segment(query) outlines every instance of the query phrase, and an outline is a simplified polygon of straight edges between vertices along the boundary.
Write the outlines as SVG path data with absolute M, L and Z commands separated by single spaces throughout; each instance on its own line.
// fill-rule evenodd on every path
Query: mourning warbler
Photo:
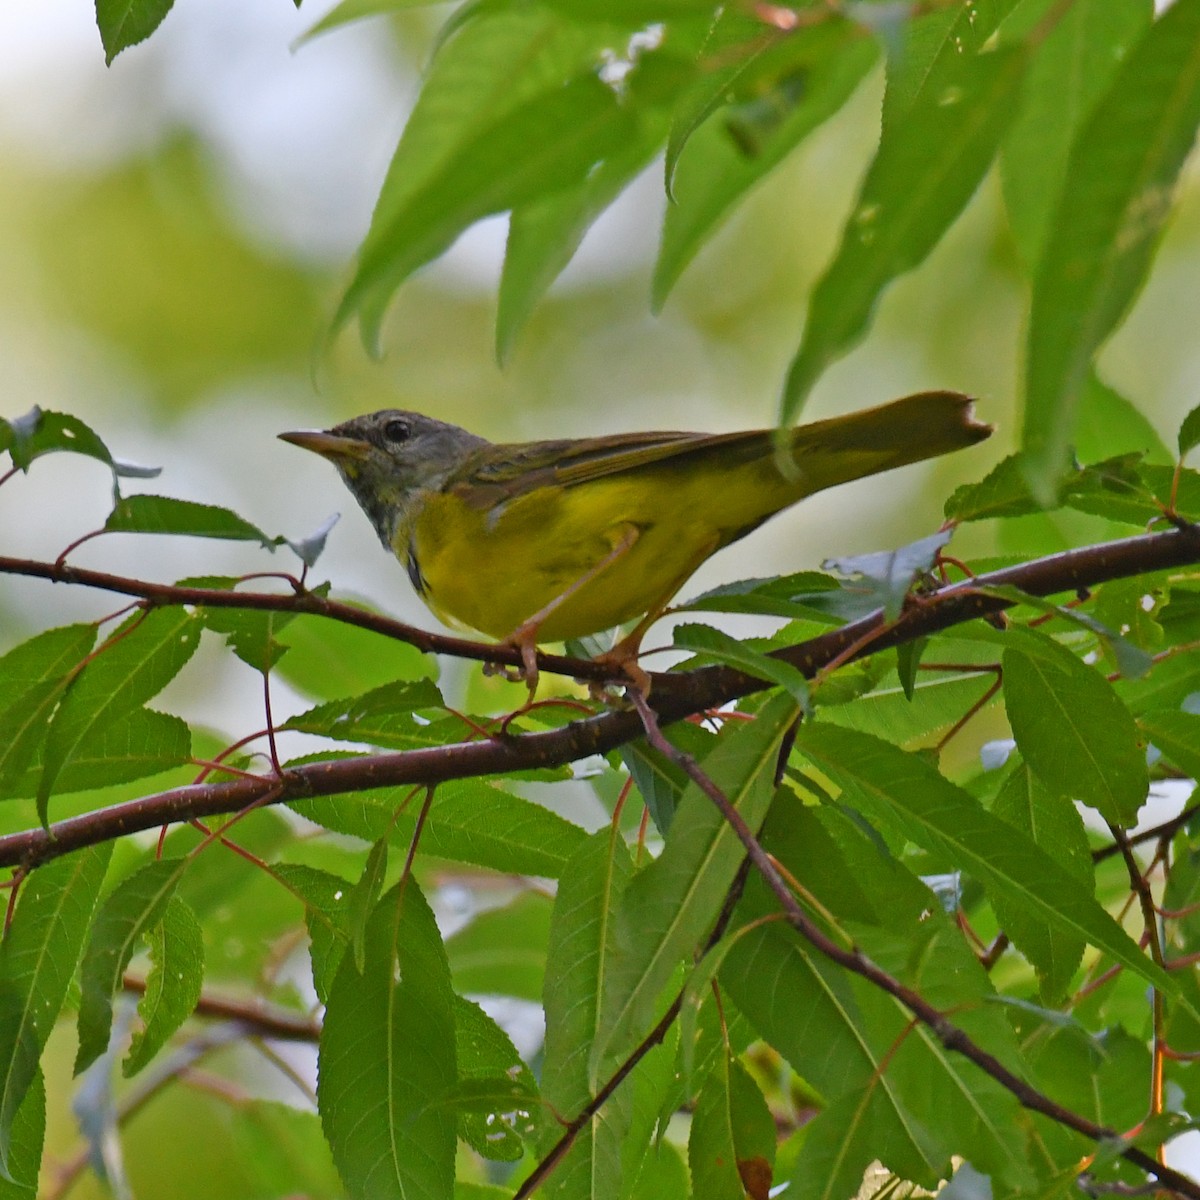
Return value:
M 531 687 L 536 679 L 535 646 L 609 629 L 637 617 L 645 618 L 607 657 L 616 668 L 633 664 L 642 635 L 696 568 L 714 552 L 743 536 L 774 514 L 821 489 L 970 446 L 990 435 L 991 427 L 974 420 L 968 396 L 928 391 L 870 409 L 794 428 L 726 433 L 652 432 L 498 445 L 456 426 L 412 411 L 386 410 L 350 419 L 328 431 L 285 432 L 279 437 L 331 460 L 389 550 L 405 563 L 414 587 L 440 619 L 486 633 L 519 647 Z

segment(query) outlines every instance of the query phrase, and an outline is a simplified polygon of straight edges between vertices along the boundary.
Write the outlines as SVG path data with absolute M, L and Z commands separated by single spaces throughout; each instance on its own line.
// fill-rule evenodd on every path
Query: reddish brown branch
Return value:
M 946 1049 L 962 1054 L 1012 1094 L 1023 1107 L 1039 1113 L 1096 1142 L 1124 1142 L 1119 1133 L 1095 1123 L 1057 1103 L 1018 1077 L 915 991 L 879 967 L 856 948 L 843 948 L 806 915 L 772 860 L 729 799 L 689 755 L 677 748 L 662 735 L 651 709 L 642 701 L 638 706 L 649 743 L 683 769 L 690 779 L 711 799 L 744 846 L 749 859 L 778 900 L 789 923 L 824 956 L 895 998 L 932 1032 Z M 1200 1184 L 1162 1164 L 1136 1146 L 1125 1143 L 1120 1155 L 1184 1197 L 1200 1200 Z
M 294 767 L 278 778 L 240 779 L 186 786 L 57 822 L 48 831 L 34 829 L 0 837 L 0 866 L 32 866 L 84 846 L 167 823 L 238 811 L 276 790 L 273 803 L 407 783 L 429 785 L 454 779 L 558 765 L 609 751 L 641 735 L 641 723 L 631 711 L 611 711 L 549 731 Z M 1010 602 L 980 590 L 1011 585 L 1038 596 L 1078 590 L 1111 580 L 1200 562 L 1200 530 L 1189 527 L 1069 551 L 991 573 L 968 582 L 941 588 L 910 603 L 890 626 L 878 612 L 778 653 L 810 678 L 871 635 L 862 653 L 874 653 L 1007 608 Z M 55 580 L 139 596 L 153 603 L 222 606 L 313 613 L 398 638 L 427 651 L 512 664 L 518 655 L 510 648 L 430 634 L 378 615 L 305 592 L 290 596 L 194 588 L 148 583 L 81 569 L 0 557 L 0 571 Z M 682 673 L 652 674 L 652 704 L 658 720 L 664 724 L 717 707 L 770 685 L 730 667 L 715 666 Z M 541 654 L 540 669 L 585 677 L 604 677 L 603 670 L 583 660 Z

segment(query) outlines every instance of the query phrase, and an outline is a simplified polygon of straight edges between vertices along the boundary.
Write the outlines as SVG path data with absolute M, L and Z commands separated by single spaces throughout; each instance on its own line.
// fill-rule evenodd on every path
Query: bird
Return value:
M 386 548 L 404 564 L 414 589 L 443 623 L 489 635 L 517 649 L 531 699 L 537 687 L 537 645 L 565 641 L 638 621 L 601 659 L 619 681 L 647 690 L 650 677 L 636 663 L 643 635 L 701 563 L 778 512 L 825 488 L 968 447 L 990 436 L 993 427 L 974 418 L 972 397 L 953 391 L 929 391 L 871 408 L 790 428 L 721 433 L 647 432 L 500 444 L 425 414 L 391 408 L 355 417 L 329 429 L 281 432 L 280 439 L 323 456 L 335 466 Z

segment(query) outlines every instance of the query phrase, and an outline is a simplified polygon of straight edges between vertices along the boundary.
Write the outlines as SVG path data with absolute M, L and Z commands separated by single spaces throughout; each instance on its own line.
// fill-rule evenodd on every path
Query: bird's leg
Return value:
M 650 690 L 650 679 L 648 674 L 637 662 L 642 640 L 650 628 L 661 616 L 678 591 L 701 564 L 719 548 L 719 539 L 713 538 L 703 546 L 685 568 L 673 580 L 634 628 L 609 650 L 597 656 L 594 661 L 611 668 L 615 674 L 624 675 L 633 687 L 646 696 Z M 595 697 L 602 689 L 601 685 L 591 684 L 591 691 Z
M 506 677 L 513 681 L 524 680 L 528 688 L 531 702 L 537 689 L 539 673 L 536 658 L 538 636 L 541 625 L 564 604 L 632 549 L 641 533 L 636 525 L 628 523 L 620 527 L 622 535 L 610 551 L 541 609 L 525 620 L 520 626 L 504 639 L 504 644 L 514 647 L 520 652 L 522 664 L 513 675 L 505 670 Z M 502 668 L 485 665 L 485 673 L 498 673 Z

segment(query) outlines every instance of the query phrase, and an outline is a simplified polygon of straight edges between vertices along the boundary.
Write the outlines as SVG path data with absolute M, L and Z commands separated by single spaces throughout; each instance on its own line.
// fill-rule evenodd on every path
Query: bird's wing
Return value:
M 689 454 L 725 446 L 731 449 L 738 443 L 760 443 L 771 436 L 758 430 L 723 434 L 706 434 L 679 432 L 640 432 L 596 438 L 569 439 L 487 447 L 473 455 L 445 486 L 473 507 L 484 509 L 504 503 L 542 487 L 570 487 Z

